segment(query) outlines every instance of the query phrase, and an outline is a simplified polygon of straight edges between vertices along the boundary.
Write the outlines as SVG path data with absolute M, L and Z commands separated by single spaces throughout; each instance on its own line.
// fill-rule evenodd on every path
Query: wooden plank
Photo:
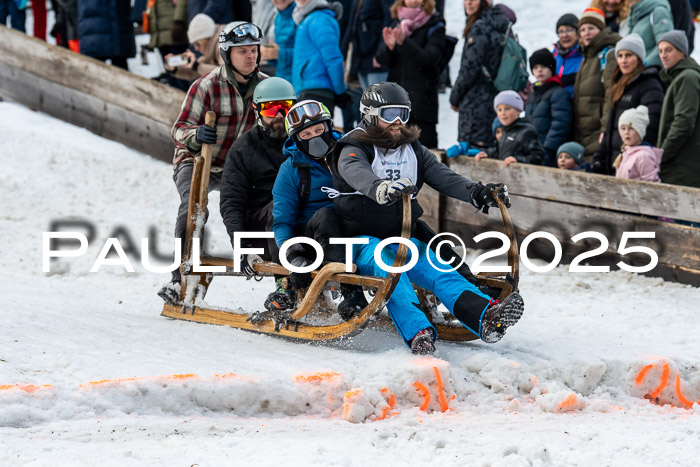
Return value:
M 78 90 L 58 84 L 27 72 L 0 63 L 0 95 L 46 113 L 66 122 L 86 128 L 96 134 L 121 143 L 166 162 L 172 162 L 174 145 L 170 132 L 170 126 L 124 109 Z
M 86 56 L 75 53 L 65 48 L 54 46 L 20 32 L 0 26 L 0 63 L 37 76 L 47 81 L 80 91 L 96 98 L 170 127 L 174 123 L 185 95 L 182 91 L 136 75 Z
M 503 182 L 507 184 L 510 193 L 582 206 L 597 207 L 618 211 L 655 216 L 662 216 L 694 222 L 700 222 L 700 189 L 681 186 L 622 179 L 606 176 L 525 164 L 514 164 L 506 168 L 502 162 L 488 159 L 476 161 L 472 158 L 461 157 L 454 159 L 450 159 L 447 163 L 454 171 L 475 181 L 490 182 Z
M 571 236 L 588 231 L 599 231 L 610 241 L 605 254 L 585 261 L 591 264 L 609 265 L 614 270 L 618 262 L 624 259 L 625 263 L 637 266 L 649 263 L 648 256 L 640 254 L 621 256 L 616 252 L 623 232 L 654 232 L 657 238 L 636 240 L 631 245 L 647 246 L 655 251 L 659 258 L 659 265 L 648 274 L 700 286 L 700 231 L 695 228 L 663 222 L 651 218 L 580 206 L 513 195 L 510 212 L 519 243 L 531 232 L 544 231 L 553 234 L 563 246 L 563 264 L 570 262 L 573 257 L 585 251 L 590 251 L 600 244 L 594 239 L 581 240 L 578 244 L 571 241 Z M 500 246 L 500 241 L 476 243 L 472 241 L 474 235 L 486 231 L 502 231 L 502 225 L 495 211 L 488 216 L 474 212 L 472 207 L 460 201 L 449 199 L 446 208 L 450 215 L 445 220 L 445 229 L 462 237 L 468 247 L 490 249 Z M 528 257 L 549 260 L 553 257 L 553 249 L 548 241 L 536 240 L 529 246 Z

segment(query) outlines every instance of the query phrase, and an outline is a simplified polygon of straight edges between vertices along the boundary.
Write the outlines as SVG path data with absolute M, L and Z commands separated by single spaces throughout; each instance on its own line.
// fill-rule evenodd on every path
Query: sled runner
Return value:
M 384 278 L 345 273 L 345 264 L 331 262 L 312 274 L 313 281 L 307 289 L 297 291 L 298 300 L 293 310 L 255 312 L 251 314 L 230 308 L 212 308 L 199 306 L 214 276 L 247 276 L 243 273 L 233 272 L 233 259 L 203 256 L 200 260 L 201 266 L 225 266 L 226 272 L 193 272 L 193 238 L 202 238 L 206 213 L 211 162 L 211 147 L 205 143 L 201 155 L 195 159 L 191 184 L 184 253 L 181 266 L 182 276 L 180 302 L 176 305 L 164 304 L 161 315 L 170 318 L 211 324 L 224 325 L 255 332 L 308 341 L 334 340 L 359 334 L 371 322 L 380 326 L 393 325 L 388 317 L 380 314 L 399 280 L 400 273 L 390 273 Z M 455 341 L 470 341 L 478 338 L 451 315 L 438 311 L 438 301 L 431 292 L 417 288 L 422 308 L 437 330 L 439 339 Z M 517 242 L 507 209 L 501 200 L 497 199 L 507 235 L 512 239 L 508 259 L 512 273 L 505 276 L 478 274 L 479 282 L 501 290 L 500 300 L 517 290 L 519 261 Z M 338 283 L 361 286 L 373 295 L 366 307 L 348 321 L 332 316 L 335 311 L 335 304 L 332 299 L 332 290 Z M 289 275 L 288 269 L 271 262 L 260 262 L 252 264 L 257 276 Z M 401 237 L 409 239 L 411 231 L 411 203 L 408 195 L 403 195 L 403 220 Z M 393 265 L 397 269 L 405 264 L 408 247 L 400 243 Z M 204 123 L 213 127 L 215 113 L 208 112 Z

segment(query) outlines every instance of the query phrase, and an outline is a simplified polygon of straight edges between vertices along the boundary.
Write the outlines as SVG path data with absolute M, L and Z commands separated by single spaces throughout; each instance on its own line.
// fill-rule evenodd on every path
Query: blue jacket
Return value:
M 308 14 L 297 27 L 294 49 L 293 62 L 293 84 L 297 94 L 304 90 L 317 89 L 325 89 L 330 90 L 337 95 L 343 94 L 346 90 L 344 75 L 343 57 L 340 50 L 340 28 L 334 12 L 329 9 L 319 9 Z
M 81 0 L 78 4 L 78 31 L 80 43 L 80 52 L 85 55 L 100 58 L 123 57 L 134 57 L 136 52 L 135 40 L 131 18 L 131 5 L 130 0 Z
M 556 71 L 555 76 L 558 76 L 561 80 L 563 85 L 569 93 L 570 97 L 573 97 L 573 91 L 576 74 L 580 67 L 583 58 L 578 45 L 575 46 L 564 55 L 561 54 L 557 43 L 555 44 L 552 52 L 556 62 Z
M 560 145 L 569 140 L 572 125 L 573 115 L 571 101 L 567 92 L 561 85 L 557 76 L 543 84 L 535 86 L 533 93 L 528 98 L 526 104 L 526 114 L 533 119 L 542 145 L 547 152 L 550 160 L 545 161 L 545 165 L 556 166 L 556 152 Z
M 277 11 L 274 24 L 275 26 L 275 42 L 279 47 L 278 58 L 276 62 L 276 75 L 292 83 L 292 71 L 294 47 L 296 30 L 296 25 L 292 17 L 292 13 L 296 5 L 293 1 L 285 10 Z
M 333 208 L 333 200 L 329 198 L 327 194 L 321 191 L 322 186 L 333 187 L 332 176 L 330 172 L 297 148 L 296 143 L 290 138 L 285 143 L 283 151 L 288 157 L 280 167 L 272 192 L 273 196 L 273 230 L 276 244 L 280 247 L 287 240 L 296 236 L 299 229 L 304 227 L 316 211 L 325 207 Z M 311 184 L 308 202 L 304 206 L 300 206 L 299 191 L 300 180 L 298 168 L 293 164 L 309 164 Z M 333 137 L 335 141 L 339 140 L 344 134 L 334 130 Z
M 227 0 L 188 0 L 187 6 L 188 14 L 188 23 L 196 14 L 203 13 L 213 19 L 216 24 L 226 24 L 234 20 L 234 2 Z

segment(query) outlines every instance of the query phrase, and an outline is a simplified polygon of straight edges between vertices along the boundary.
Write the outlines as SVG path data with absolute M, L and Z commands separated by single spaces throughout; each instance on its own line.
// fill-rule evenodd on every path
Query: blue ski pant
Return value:
M 419 255 L 417 263 L 409 270 L 401 275 L 396 287 L 386 305 L 390 316 L 402 338 L 408 344 L 419 331 L 428 328 L 432 329 L 434 338 L 437 332 L 420 308 L 420 303 L 411 283 L 431 291 L 461 323 L 476 335 L 480 337 L 481 321 L 486 310 L 491 302 L 491 298 L 484 294 L 456 271 L 444 272 L 437 270 L 429 263 L 428 256 L 434 265 L 441 265 L 434 252 L 423 242 L 411 237 L 411 242 L 416 245 Z M 353 245 L 353 262 L 357 265 L 359 274 L 378 277 L 386 277 L 388 273 L 375 262 L 374 252 L 381 239 L 368 236 L 361 236 L 370 240 L 368 245 Z M 382 250 L 381 257 L 385 264 L 392 266 L 398 250 L 398 244 L 390 244 Z M 409 249 L 406 264 L 411 260 L 412 254 Z

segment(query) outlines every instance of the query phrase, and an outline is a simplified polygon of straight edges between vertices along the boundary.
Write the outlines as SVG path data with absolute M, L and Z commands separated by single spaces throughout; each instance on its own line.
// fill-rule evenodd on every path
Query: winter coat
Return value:
M 664 150 L 659 148 L 654 147 L 646 143 L 635 146 L 627 146 L 621 154 L 622 158 L 619 166 L 616 170 L 615 177 L 620 178 L 646 181 L 651 182 L 660 182 L 659 173 L 659 166 Z
M 387 179 L 377 176 L 371 166 L 376 156 L 376 151 L 387 152 L 382 148 L 376 148 L 370 144 L 357 141 L 355 133 L 362 130 L 358 129 L 345 135 L 335 146 L 332 157 L 331 168 L 333 175 L 333 187 L 341 193 L 347 193 L 334 199 L 334 208 L 341 225 L 343 233 L 348 236 L 367 235 L 383 238 L 400 235 L 403 218 L 402 202 L 381 205 L 377 202 L 376 195 L 377 186 Z M 410 146 L 415 154 L 416 180 L 412 180 L 419 192 L 425 182 L 439 193 L 470 203 L 477 184 L 455 173 L 437 159 L 435 155 L 415 140 Z M 411 233 L 415 232 L 416 222 L 424 212 L 417 199 L 413 198 L 411 202 L 412 226 Z
M 331 90 L 335 95 L 342 95 L 346 90 L 344 79 L 344 70 L 343 57 L 340 51 L 339 40 L 340 32 L 336 14 L 332 9 L 324 8 L 312 11 L 298 24 L 295 38 L 292 69 L 293 85 L 298 95 L 303 90 L 318 89 Z
M 293 1 L 285 10 L 278 11 L 274 22 L 275 30 L 275 42 L 279 47 L 278 56 L 275 75 L 292 83 L 292 73 L 294 48 L 296 29 L 296 25 L 293 20 L 292 13 L 296 5 Z
M 646 60 L 647 64 L 660 66 L 661 64 L 657 47 L 658 40 L 660 36 L 669 31 L 673 30 L 674 26 L 670 7 L 667 0 L 641 0 L 632 7 L 628 18 L 628 22 L 630 29 L 630 33 L 636 33 L 643 39 L 646 49 Z
M 189 81 L 193 81 L 199 77 L 208 73 L 224 63 L 219 50 L 218 38 L 221 31 L 226 25 L 217 25 L 215 33 L 210 39 L 206 46 L 206 50 L 203 51 L 202 55 L 197 58 L 197 71 L 181 67 L 177 67 L 173 76 L 178 79 Z
M 394 2 L 393 0 L 353 0 L 350 9 L 346 13 L 349 17 L 349 24 L 342 43 L 342 49 L 347 52 L 348 46 L 352 42 L 353 56 L 349 73 L 356 75 L 360 73 L 365 74 L 382 70 L 375 68 L 372 60 L 379 48 L 383 44 L 382 29 L 391 25 L 394 21 L 391 16 L 390 8 Z
M 296 236 L 298 231 L 303 228 L 317 211 L 325 207 L 333 208 L 333 200 L 329 198 L 327 193 L 321 191 L 322 187 L 333 187 L 331 172 L 327 168 L 298 149 L 295 141 L 290 138 L 284 143 L 284 152 L 286 159 L 280 168 L 272 190 L 273 201 L 273 229 L 276 245 L 280 248 L 285 241 Z M 309 196 L 307 202 L 302 206 L 299 194 L 301 180 L 299 174 L 299 166 L 308 166 L 310 181 Z M 334 130 L 333 135 L 334 142 L 340 140 L 343 134 Z
M 187 45 L 187 39 L 176 43 L 172 40 L 171 29 L 174 21 L 188 22 L 187 9 L 187 1 L 181 1 L 174 4 L 173 0 L 156 0 L 154 5 L 149 12 L 149 31 L 150 37 L 149 48 L 178 45 Z
M 685 31 L 688 40 L 689 50 L 689 54 L 693 52 L 694 48 L 695 25 L 693 20 L 693 16 L 691 6 L 689 0 L 668 0 L 670 6 L 674 24 L 673 29 Z
M 450 99 L 450 104 L 459 108 L 458 140 L 473 143 L 482 142 L 487 146 L 495 144 L 494 136 L 491 131 L 491 124 L 495 117 L 493 102 L 497 92 L 491 81 L 483 73 L 482 66 L 486 68 L 491 76 L 497 76 L 503 50 L 502 43 L 510 22 L 500 8 L 488 8 L 483 10 L 481 18 L 474 22 L 465 40 L 458 76 L 452 88 Z
M 260 73 L 250 79 L 246 92 L 242 95 L 231 69 L 226 66 L 221 66 L 202 76 L 192 83 L 182 104 L 180 112 L 171 130 L 171 134 L 175 142 L 174 161 L 174 168 L 184 161 L 193 161 L 195 156 L 201 152 L 202 144 L 195 139 L 198 127 L 204 124 L 206 112 L 210 110 L 216 112 L 217 143 L 212 146 L 212 167 L 223 167 L 229 150 L 236 140 L 255 125 L 255 113 L 252 107 L 252 99 L 255 86 L 268 76 Z
M 486 151 L 489 157 L 502 160 L 512 156 L 519 162 L 537 165 L 541 165 L 545 159 L 545 152 L 540 142 L 536 127 L 527 117 L 518 119 L 509 126 L 504 126 L 502 135 L 496 146 L 491 148 Z
M 672 68 L 661 72 L 661 79 L 667 89 L 662 108 L 658 142 L 658 146 L 664 148 L 664 153 L 661 163 L 660 177 L 663 182 L 700 188 L 700 67 L 693 58 L 687 58 L 682 60 Z
M 560 48 L 558 41 L 554 46 L 552 53 L 556 62 L 556 74 L 561 80 L 562 84 L 566 89 L 572 98 L 574 95 L 574 83 L 584 57 L 579 49 L 578 44 L 571 49 L 563 52 Z
M 378 62 L 389 70 L 387 81 L 395 82 L 402 86 L 409 94 L 411 102 L 411 115 L 418 121 L 430 123 L 438 123 L 438 85 L 440 70 L 436 67 L 442 55 L 445 39 L 445 27 L 443 17 L 434 14 L 425 25 L 413 31 L 411 35 L 405 39 L 403 45 L 396 44 L 394 50 L 390 51 L 382 40 L 376 57 Z
M 234 4 L 237 1 L 225 0 L 180 0 L 180 2 L 185 3 L 187 8 L 187 23 L 189 23 L 194 16 L 200 13 L 203 13 L 213 19 L 216 24 L 222 24 L 224 25 L 237 19 L 240 19 L 234 17 Z
M 80 43 L 80 53 L 97 58 L 126 57 L 134 57 L 136 53 L 135 39 L 131 19 L 131 4 L 129 0 L 108 0 L 106 5 L 104 0 L 79 0 L 78 5 L 78 20 L 77 27 Z
M 657 145 L 659 125 L 662 106 L 664 99 L 664 91 L 656 68 L 650 67 L 643 71 L 629 84 L 620 98 L 610 111 L 604 134 L 603 140 L 596 151 L 594 157 L 594 161 L 603 165 L 605 173 L 614 174 L 612 163 L 620 152 L 623 143 L 619 133 L 618 120 L 621 114 L 626 110 L 643 105 L 648 108 L 650 122 L 646 129 L 644 140 L 655 146 Z
M 540 141 L 550 157 L 550 166 L 556 166 L 556 152 L 559 146 L 568 140 L 572 125 L 573 118 L 572 107 L 569 95 L 561 85 L 560 79 L 556 76 L 541 85 L 536 85 L 526 101 L 526 115 L 533 119 L 536 126 Z
M 609 112 L 609 100 L 605 98 L 607 83 L 615 68 L 616 63 L 614 47 L 621 36 L 604 28 L 591 42 L 588 46 L 582 48 L 584 59 L 575 80 L 573 105 L 575 126 L 574 139 L 585 147 L 584 158 L 590 162 L 598 146 L 599 137 L 605 126 Z M 605 69 L 601 70 L 601 57 L 605 62 Z M 603 52 L 608 50 L 603 56 Z
M 251 218 L 253 213 L 260 211 L 272 200 L 272 192 L 274 183 L 281 165 L 287 157 L 283 152 L 284 139 L 276 140 L 269 137 L 267 132 L 259 125 L 255 125 L 252 129 L 240 136 L 232 146 L 228 152 L 222 175 L 220 189 L 220 212 L 231 241 L 235 232 L 242 232 L 250 230 L 247 219 Z

